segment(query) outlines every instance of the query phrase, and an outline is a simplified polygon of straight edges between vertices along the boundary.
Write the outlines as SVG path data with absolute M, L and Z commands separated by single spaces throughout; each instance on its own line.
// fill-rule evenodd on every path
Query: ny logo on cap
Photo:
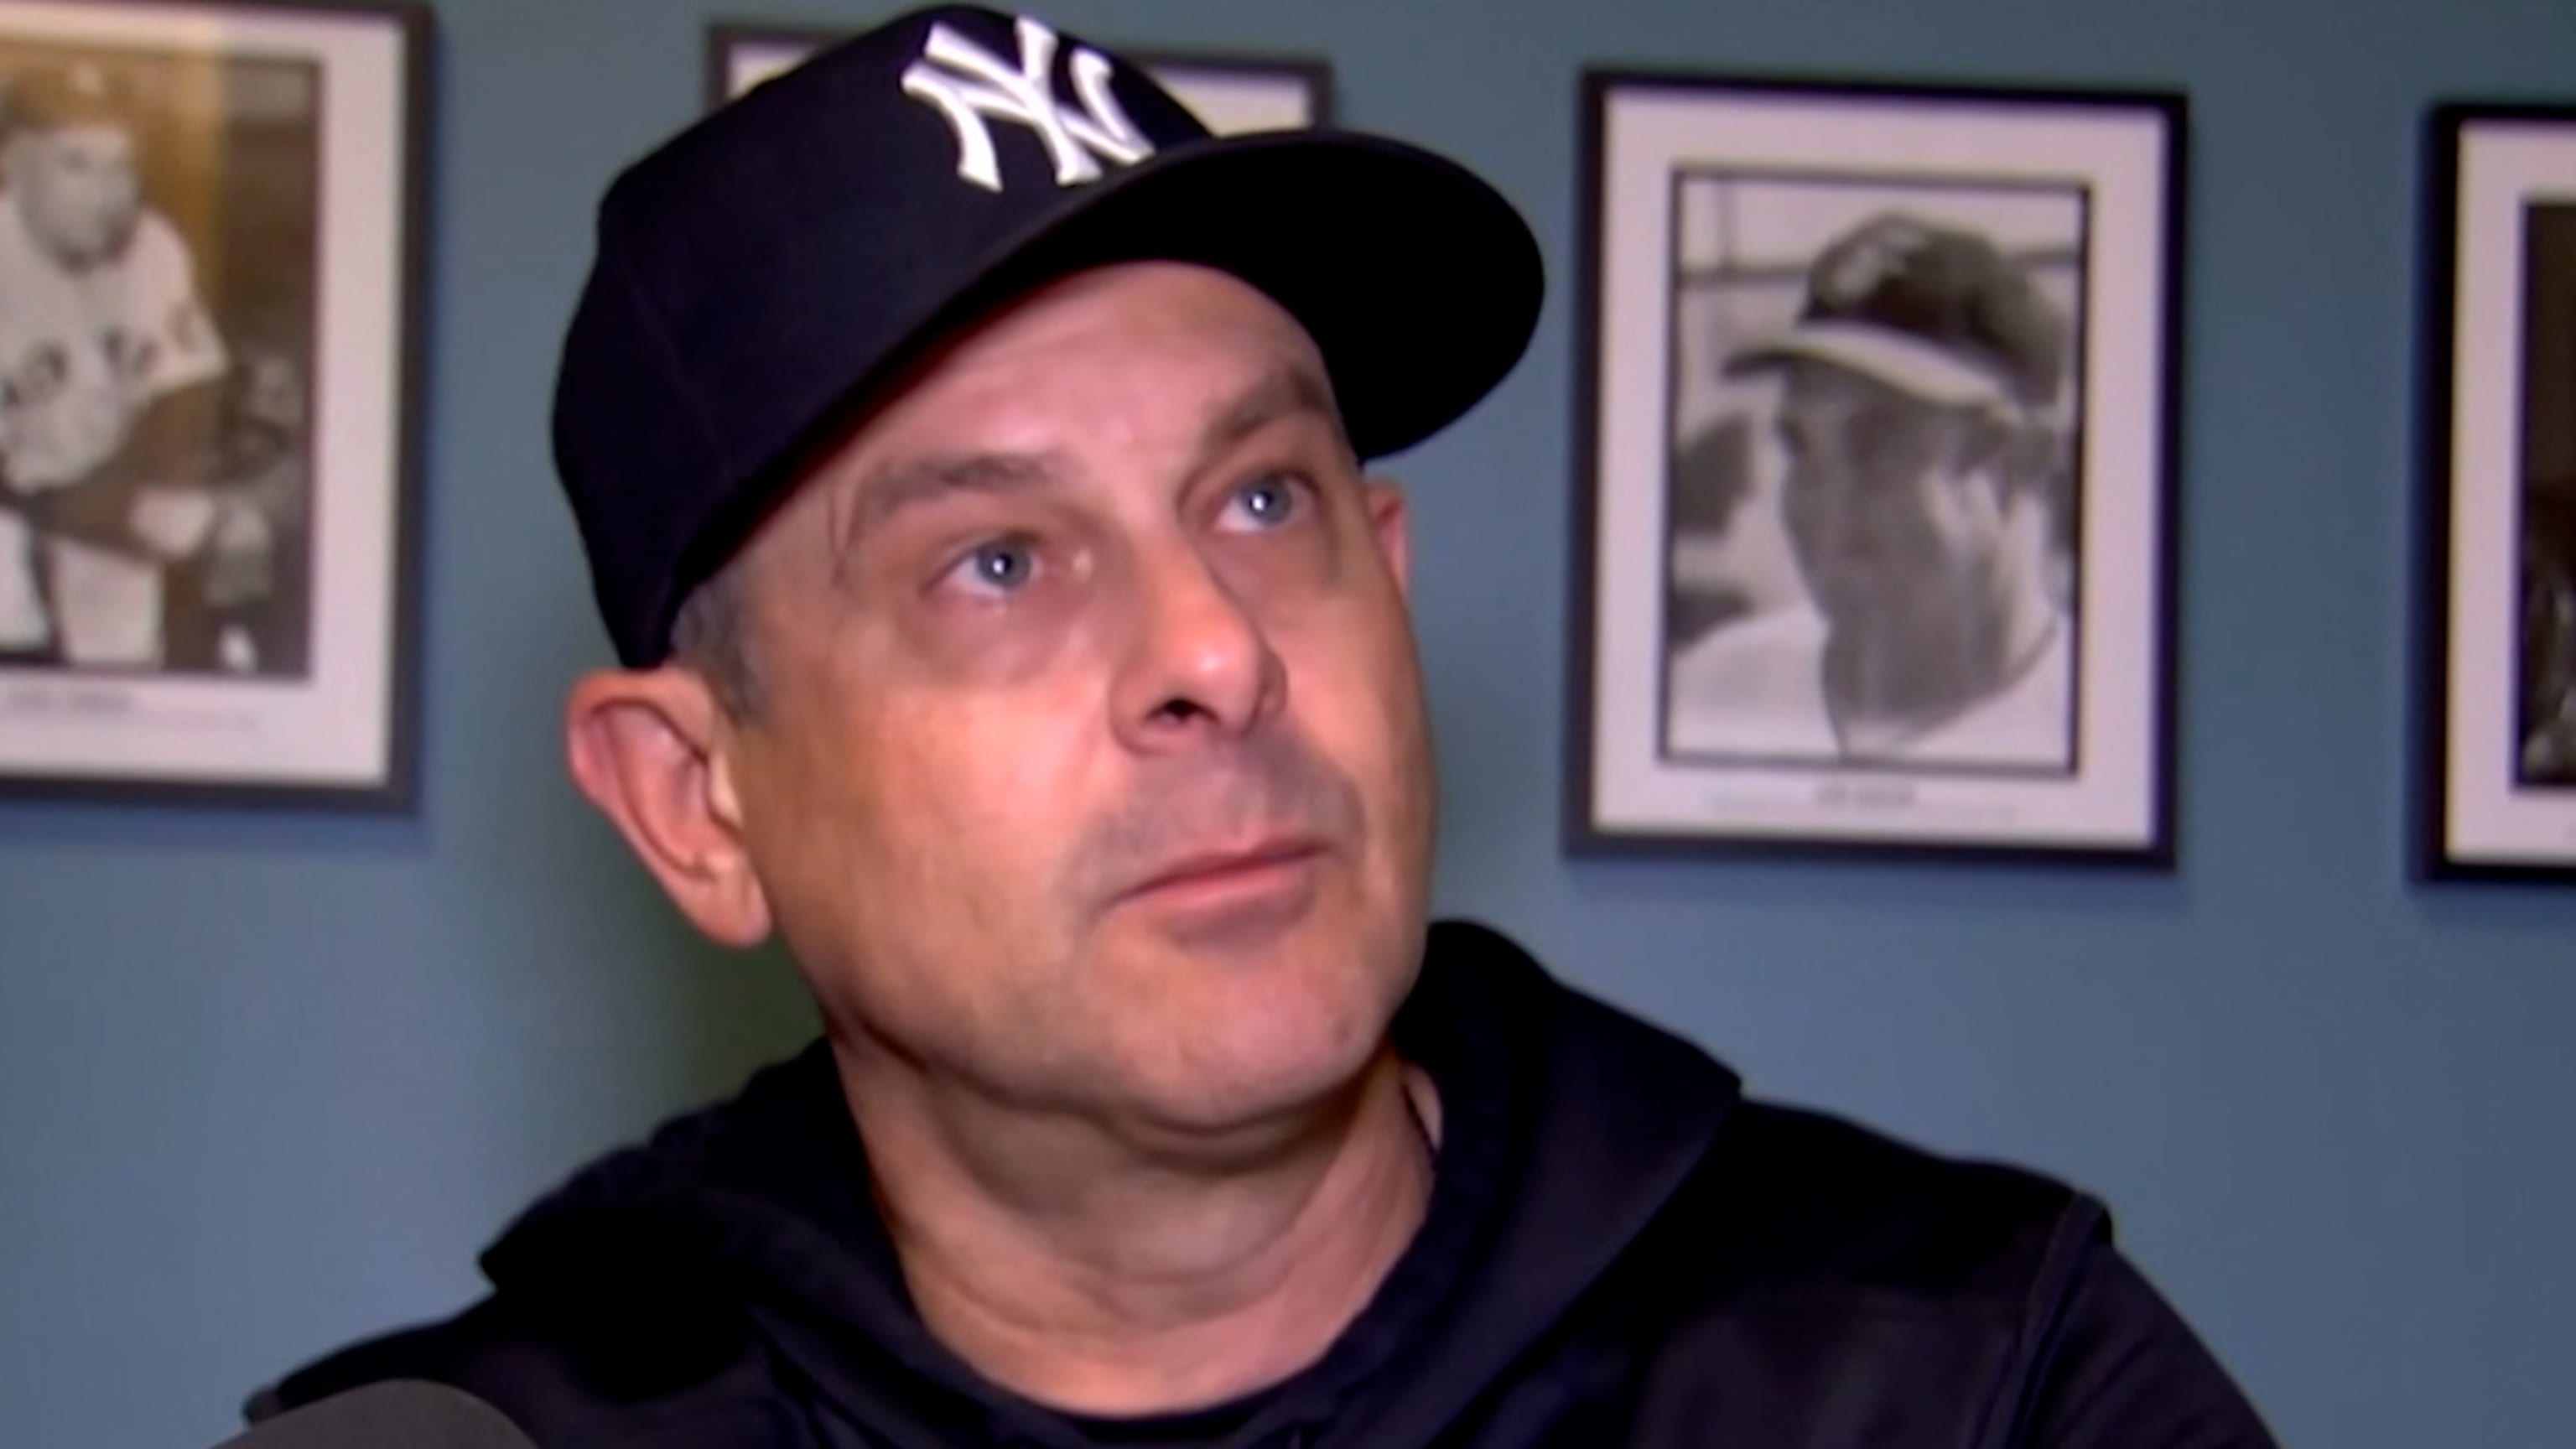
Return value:
M 1059 37 L 1042 23 L 1022 17 L 1016 21 L 1020 66 L 1012 67 L 983 46 L 939 23 L 931 26 L 922 56 L 901 76 L 904 93 L 933 105 L 950 124 L 959 146 L 958 176 L 994 193 L 1003 189 L 987 117 L 1030 127 L 1046 146 L 1059 187 L 1087 183 L 1103 174 L 1097 158 L 1129 166 L 1152 154 L 1153 148 L 1121 108 L 1111 90 L 1112 64 L 1089 48 L 1074 48 L 1069 68 L 1083 111 L 1075 114 L 1058 103 L 1051 75 Z

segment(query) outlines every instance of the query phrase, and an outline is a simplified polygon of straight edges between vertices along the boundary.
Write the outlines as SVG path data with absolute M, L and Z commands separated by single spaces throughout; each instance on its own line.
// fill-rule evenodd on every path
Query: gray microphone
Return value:
M 425 1381 L 397 1380 L 367 1386 L 330 1397 L 279 1416 L 221 1444 L 214 1449 L 534 1449 L 532 1442 L 495 1408 L 458 1389 Z

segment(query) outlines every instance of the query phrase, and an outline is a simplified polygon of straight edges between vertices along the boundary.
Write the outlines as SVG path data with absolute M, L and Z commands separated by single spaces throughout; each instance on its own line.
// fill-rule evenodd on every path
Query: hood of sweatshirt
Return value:
M 1438 1086 L 1443 1134 L 1426 1221 L 1367 1307 L 1320 1360 L 1270 1392 L 1229 1438 L 1234 1446 L 1424 1444 L 1512 1368 L 1625 1252 L 1696 1166 L 1740 1092 L 1736 1077 L 1692 1046 L 1559 985 L 1511 942 L 1482 926 L 1444 921 L 1431 927 L 1421 979 L 1394 1023 L 1398 1051 Z M 483 1257 L 497 1294 L 542 1319 L 603 1324 L 637 1351 L 631 1371 L 663 1380 L 718 1368 L 757 1341 L 791 1365 L 834 1414 L 903 1449 L 980 1445 L 1075 1449 L 1087 1443 L 1066 1420 L 989 1382 L 930 1335 L 914 1309 L 869 1190 L 868 1164 L 827 1048 L 821 1043 L 759 1074 L 732 1100 L 668 1124 L 641 1145 L 604 1157 L 525 1213 Z

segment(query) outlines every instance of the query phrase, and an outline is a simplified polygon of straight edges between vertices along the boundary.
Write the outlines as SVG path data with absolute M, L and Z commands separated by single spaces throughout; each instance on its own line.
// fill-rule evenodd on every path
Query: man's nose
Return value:
M 1286 672 L 1256 616 L 1198 552 L 1178 546 L 1153 550 L 1138 559 L 1133 580 L 1133 623 L 1110 701 L 1123 739 L 1138 750 L 1164 750 L 1243 733 L 1273 714 L 1285 703 Z

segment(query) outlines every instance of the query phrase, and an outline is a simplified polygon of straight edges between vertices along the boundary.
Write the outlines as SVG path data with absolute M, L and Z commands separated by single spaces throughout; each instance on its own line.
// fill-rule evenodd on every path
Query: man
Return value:
M 151 669 L 164 662 L 165 565 L 217 551 L 233 562 L 260 549 L 266 532 L 257 514 L 199 485 L 219 430 L 227 353 L 197 293 L 189 248 L 168 221 L 143 203 L 133 99 L 125 76 L 99 64 L 81 63 L 26 72 L 6 88 L 5 185 L 0 185 L 0 661 Z
M 1718 630 L 1675 662 L 1671 744 L 1682 753 L 1801 753 L 1930 764 L 2066 769 L 2073 759 L 2074 626 L 2062 597 L 2070 478 L 2056 417 L 2066 379 L 2066 325 L 2025 271 L 1977 234 L 1890 213 L 1867 220 L 1820 253 L 1797 325 L 1735 357 L 1729 371 L 1778 375 L 1777 442 L 1785 458 L 1782 515 L 1813 609 L 1783 611 L 1736 631 Z
M 1435 804 L 1423 689 L 1404 603 L 1410 544 L 1403 495 L 1360 470 L 1469 409 L 1519 357 L 1542 295 L 1534 239 L 1499 195 L 1449 163 L 1391 141 L 1314 134 L 1214 141 L 1134 69 L 1034 22 L 952 7 L 893 20 L 703 122 L 614 185 L 558 382 L 556 448 L 622 664 L 574 687 L 567 719 L 572 771 L 698 929 L 731 944 L 782 934 L 823 1010 L 826 1040 L 722 1104 L 592 1168 L 519 1220 L 484 1259 L 497 1291 L 462 1317 L 346 1350 L 255 1401 L 261 1415 L 385 1377 L 441 1378 L 493 1401 L 544 1444 L 632 1446 L 2262 1444 L 2253 1414 L 2110 1244 L 2096 1206 L 2035 1177 L 1940 1163 L 1841 1125 L 1740 1101 L 1732 1076 L 1687 1045 L 1569 992 L 1483 929 L 1424 926 Z

